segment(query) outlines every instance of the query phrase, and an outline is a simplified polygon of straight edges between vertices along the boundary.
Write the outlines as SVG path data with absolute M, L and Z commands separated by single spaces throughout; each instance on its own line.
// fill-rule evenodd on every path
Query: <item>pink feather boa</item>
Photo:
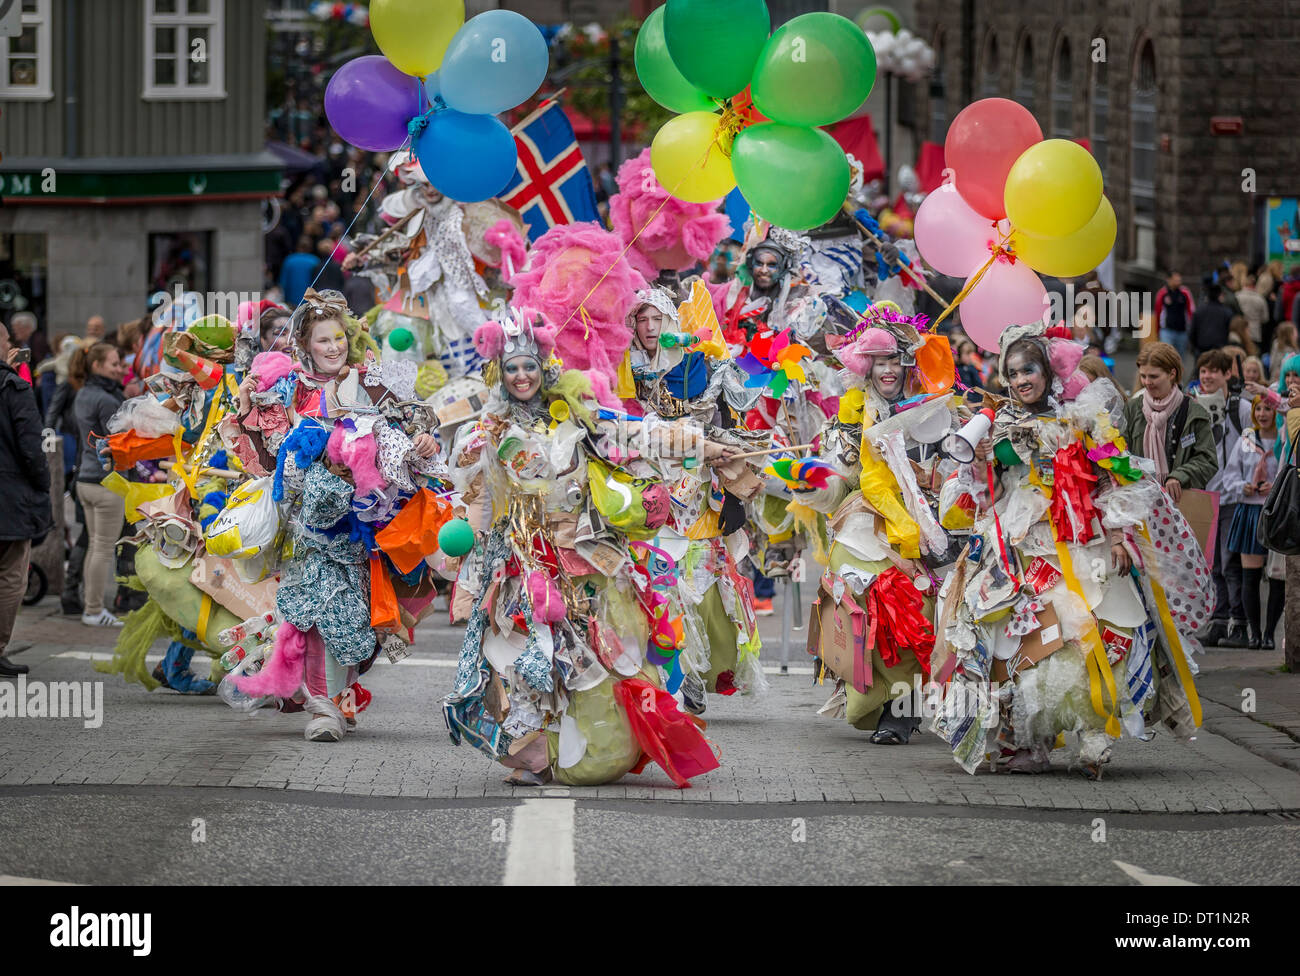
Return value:
M 719 201 L 708 203 L 689 203 L 670 196 L 654 176 L 650 161 L 650 149 L 646 148 L 639 156 L 624 162 L 618 172 L 619 193 L 610 199 L 610 219 L 623 247 L 637 239 L 628 251 L 628 258 L 633 267 L 648 280 L 655 279 L 660 269 L 682 271 L 711 256 L 718 242 L 728 236 L 732 230 L 729 218 L 718 211 Z
M 625 319 L 639 289 L 646 288 L 646 280 L 621 253 L 624 246 L 616 236 L 592 223 L 557 225 L 537 240 L 529 254 L 528 267 L 515 275 L 511 306 L 539 311 L 557 329 L 556 350 L 566 368 L 587 372 L 598 401 L 617 410 L 621 404 L 612 393 L 621 360 L 632 339 Z M 584 320 L 579 309 L 580 304 L 587 314 Z

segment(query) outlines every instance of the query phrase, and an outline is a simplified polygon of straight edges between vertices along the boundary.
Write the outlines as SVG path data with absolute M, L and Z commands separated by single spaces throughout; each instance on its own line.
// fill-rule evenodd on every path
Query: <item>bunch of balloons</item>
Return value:
M 647 93 L 663 106 L 681 114 L 664 125 L 651 144 L 651 162 L 657 179 L 671 194 L 692 203 L 723 199 L 737 185 L 756 215 L 772 223 L 799 231 L 820 225 L 832 218 L 844 203 L 850 183 L 850 169 L 842 148 L 821 128 L 851 115 L 868 97 L 876 76 L 875 54 L 864 32 L 848 19 L 822 11 L 798 16 L 769 35 L 770 17 L 765 0 L 670 0 L 647 18 L 638 35 L 635 54 L 636 73 Z
M 1043 320 L 1049 309 L 1045 288 L 1035 272 L 1064 278 L 1082 275 L 1100 265 L 1114 244 L 1117 218 L 1103 192 L 1101 169 L 1086 148 L 1067 139 L 1044 139 L 1035 117 L 1017 102 L 992 97 L 968 105 L 954 118 L 944 145 L 948 180 L 922 202 L 915 219 L 915 240 L 922 257 L 940 273 L 968 279 L 959 297 L 963 330 L 979 347 L 996 352 L 1001 333 L 1009 326 Z
M 509 129 L 495 116 L 524 102 L 538 90 L 549 68 L 549 50 L 540 30 L 528 18 L 508 10 L 491 9 L 465 22 L 464 0 L 373 0 L 369 10 L 371 31 L 384 55 L 362 56 L 344 64 L 331 78 L 325 93 L 325 110 L 332 127 L 344 140 L 360 148 L 383 153 L 401 148 L 409 138 L 427 178 L 443 195 L 461 202 L 477 202 L 497 195 L 508 185 L 516 170 L 517 150 Z
M 880 72 L 896 75 L 906 80 L 915 82 L 928 77 L 935 64 L 935 53 L 925 41 L 904 27 L 895 31 L 867 32 L 867 36 L 875 51 Z

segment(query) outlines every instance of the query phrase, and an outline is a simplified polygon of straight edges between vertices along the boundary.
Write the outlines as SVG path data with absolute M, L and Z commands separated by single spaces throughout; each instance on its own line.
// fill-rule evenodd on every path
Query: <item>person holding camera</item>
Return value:
M 5 654 L 26 587 L 31 547 L 43 540 L 54 522 L 50 496 L 50 473 L 42 447 L 42 422 L 32 385 L 21 378 L 15 367 L 23 351 L 11 345 L 8 329 L 0 324 L 0 492 L 6 500 L 0 510 L 0 676 L 14 676 L 27 673 L 27 666 L 13 663 Z

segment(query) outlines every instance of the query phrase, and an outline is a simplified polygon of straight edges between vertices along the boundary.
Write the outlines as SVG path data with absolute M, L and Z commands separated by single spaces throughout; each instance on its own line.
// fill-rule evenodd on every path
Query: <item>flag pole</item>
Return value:
M 522 120 L 514 125 L 511 129 L 511 134 L 516 135 L 525 127 L 530 124 L 553 104 L 557 103 L 567 90 L 567 86 L 558 90 L 550 95 Z

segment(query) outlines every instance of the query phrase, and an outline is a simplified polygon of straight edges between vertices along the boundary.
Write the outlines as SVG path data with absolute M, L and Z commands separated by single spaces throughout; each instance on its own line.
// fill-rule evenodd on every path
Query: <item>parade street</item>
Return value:
M 114 635 L 60 617 L 56 600 L 47 600 L 20 618 L 14 641 L 35 643 L 20 655 L 32 681 L 103 681 L 102 725 L 91 729 L 79 718 L 2 718 L 7 749 L 0 761 L 0 821 L 7 830 L 0 871 L 6 880 L 112 884 L 337 883 L 716 883 L 903 883 L 1262 884 L 1290 882 L 1300 845 L 1300 702 L 1276 668 L 1279 653 L 1212 649 L 1201 661 L 1205 726 L 1186 744 L 1161 730 L 1150 743 L 1121 741 L 1100 783 L 1069 770 L 1071 748 L 1057 750 L 1046 775 L 964 774 L 937 736 L 927 732 L 903 747 L 872 746 L 864 733 L 816 714 L 830 690 L 815 686 L 799 630 L 793 634 L 790 675 L 779 675 L 780 616 L 764 618 L 764 661 L 771 690 L 759 697 L 708 698 L 708 735 L 722 750 L 723 766 L 677 791 L 658 766 L 601 788 L 510 787 L 500 766 L 449 742 L 437 704 L 451 685 L 462 630 L 429 620 L 418 630 L 415 654 L 399 665 L 378 664 L 362 682 L 375 696 L 357 731 L 336 744 L 306 742 L 300 734 L 306 715 L 239 715 L 217 699 L 153 691 L 92 671 L 91 658 L 109 655 Z

